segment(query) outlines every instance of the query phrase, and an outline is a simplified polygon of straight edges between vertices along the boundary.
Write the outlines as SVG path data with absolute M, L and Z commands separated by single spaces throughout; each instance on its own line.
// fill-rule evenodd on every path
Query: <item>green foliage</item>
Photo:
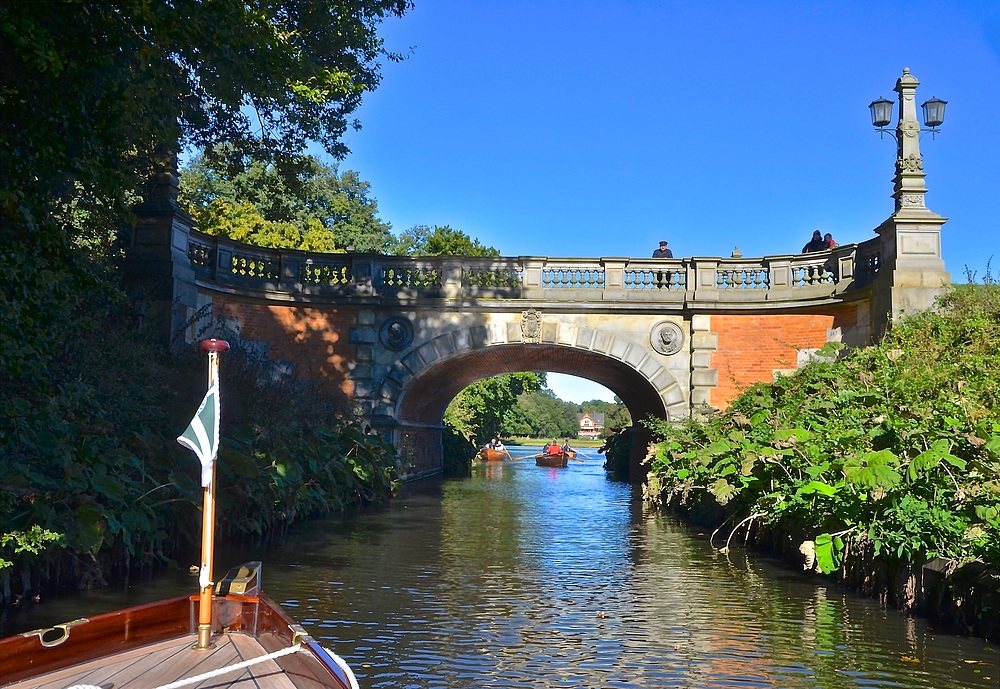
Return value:
M 500 252 L 494 247 L 485 246 L 462 231 L 454 229 L 447 225 L 431 227 L 423 225 L 417 225 L 404 232 L 391 246 L 388 253 L 396 255 L 419 256 L 499 256 Z
M 623 402 L 616 395 L 615 400 L 610 411 L 606 412 L 605 423 L 603 434 L 606 437 L 621 430 L 631 427 L 633 423 L 630 412 Z M 582 407 L 588 408 L 586 402 Z
M 37 554 L 42 551 L 47 543 L 53 542 L 57 543 L 64 539 L 62 535 L 42 528 L 37 524 L 24 531 L 16 531 L 0 534 L 0 553 L 6 552 L 13 558 L 22 553 Z M 15 562 L 0 556 L 0 570 L 13 566 Z
M 471 475 L 471 466 L 478 448 L 462 433 L 446 422 L 443 432 L 443 472 L 446 477 L 462 477 Z
M 518 395 L 541 388 L 545 382 L 544 374 L 522 372 L 520 373 L 504 374 L 485 379 L 472 384 L 460 392 L 447 407 L 444 417 L 445 422 L 471 441 L 477 447 L 481 447 L 494 437 L 502 436 L 505 420 L 517 403 Z
M 210 149 L 220 142 L 245 154 L 288 158 L 314 139 L 336 156 L 346 151 L 339 139 L 363 93 L 378 85 L 381 41 L 375 30 L 384 16 L 402 14 L 409 6 L 406 0 L 364 0 L 347 5 L 331 0 L 288 0 L 278 3 L 182 0 L 172 3 L 129 0 L 96 4 L 85 0 L 41 0 L 0 3 L 0 71 L 3 87 L 0 93 L 0 276 L 0 379 L 29 377 L 40 391 L 49 385 L 46 364 L 94 321 L 88 310 L 95 292 L 115 290 L 105 271 L 120 257 L 119 232 L 131 222 L 130 207 L 155 169 L 161 168 L 182 143 Z
M 759 514 L 764 524 L 792 523 L 812 534 L 817 567 L 824 572 L 836 571 L 849 544 L 907 559 L 941 557 L 1000 565 L 1000 334 L 1000 287 L 989 284 L 961 286 L 944 297 L 941 312 L 919 314 L 898 322 L 880 345 L 850 352 L 837 361 L 819 361 L 770 385 L 758 384 L 739 397 L 726 412 L 704 422 L 691 422 L 678 426 L 652 420 L 646 422 L 660 440 L 650 466 L 652 500 L 680 504 L 708 494 L 736 518 Z
M 564 438 L 576 438 L 579 429 L 577 417 L 579 406 L 558 398 L 547 387 L 528 391 L 518 397 L 516 408 L 512 411 L 504 428 L 505 435 L 521 435 L 530 437 L 551 439 Z
M 101 585 L 111 571 L 123 572 L 164 562 L 198 540 L 201 497 L 197 459 L 174 441 L 192 415 L 204 390 L 204 356 L 199 352 L 180 366 L 166 357 L 165 348 L 151 345 L 151 334 L 136 329 L 130 311 L 122 308 L 106 313 L 99 327 L 87 331 L 51 365 L 53 378 L 63 382 L 48 395 L 39 395 L 23 380 L 4 387 L 0 395 L 0 454 L 4 479 L 0 486 L 0 543 L 37 544 L 60 537 L 53 547 L 2 555 L 5 561 L 19 560 L 32 575 L 28 584 L 36 588 L 59 577 L 87 585 Z M 377 500 L 392 493 L 398 482 L 394 451 L 375 436 L 367 436 L 336 420 L 336 405 L 281 385 L 264 384 L 260 369 L 237 353 L 230 353 L 223 362 L 223 448 L 218 473 L 219 537 L 260 536 L 281 530 L 297 518 L 306 518 Z M 21 536 L 41 533 L 41 541 Z
M 286 527 L 298 519 L 308 519 L 379 500 L 393 493 L 400 483 L 394 449 L 374 436 L 366 435 L 352 425 L 308 425 L 294 423 L 278 428 L 271 424 L 258 423 L 237 426 L 224 438 L 218 467 L 219 487 L 219 512 L 233 531 L 258 537 Z
M 843 562 L 845 546 L 843 539 L 838 535 L 837 536 L 826 533 L 821 533 L 816 537 L 815 544 L 816 567 L 823 573 L 831 573 L 838 570 Z
M 606 455 L 605 470 L 614 480 L 625 481 L 630 480 L 630 471 L 633 431 L 632 427 L 617 429 L 605 437 L 604 445 L 597 451 Z M 658 485 L 656 474 L 650 474 L 651 485 Z M 654 489 L 654 493 L 659 496 L 658 489 Z M 649 490 L 648 484 L 643 490 Z
M 170 153 L 185 145 L 211 149 L 222 143 L 252 159 L 288 161 L 310 141 L 319 141 L 335 157 L 347 151 L 339 140 L 364 92 L 377 87 L 382 43 L 375 31 L 382 17 L 404 13 L 407 0 L 286 0 L 277 3 L 214 1 L 92 3 L 82 0 L 0 2 L 0 107 L 0 404 L 0 536 L 7 544 L 33 544 L 29 534 L 61 534 L 58 547 L 18 553 L 37 587 L 42 572 L 58 580 L 61 570 L 84 571 L 82 584 L 101 582 L 103 572 L 163 560 L 187 539 L 197 491 L 172 440 L 188 420 L 198 395 L 179 400 L 178 371 L 152 343 L 158 336 L 139 330 L 142 299 L 125 300 L 115 271 L 122 254 L 120 235 L 132 222 L 130 209 L 153 172 L 170 164 Z M 377 469 L 386 459 L 362 459 L 353 474 L 369 488 L 350 488 L 363 496 L 387 486 Z M 349 182 L 352 193 L 364 184 Z M 282 506 L 291 499 L 278 492 Z
M 234 155 L 231 148 L 220 147 L 195 158 L 182 172 L 180 182 L 180 203 L 195 219 L 200 230 L 254 245 L 331 253 L 348 249 L 369 252 L 384 252 L 393 240 L 389 225 L 378 219 L 376 201 L 368 197 L 370 186 L 351 170 L 339 175 L 337 168 L 325 165 L 312 156 L 291 156 L 276 163 Z

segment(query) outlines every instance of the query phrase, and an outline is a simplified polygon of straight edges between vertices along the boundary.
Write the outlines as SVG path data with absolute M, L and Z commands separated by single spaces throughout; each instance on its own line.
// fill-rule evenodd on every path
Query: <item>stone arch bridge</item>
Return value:
M 701 404 L 723 409 L 742 387 L 796 369 L 829 340 L 860 347 L 883 333 L 891 317 L 927 307 L 950 281 L 940 257 L 940 215 L 898 212 L 878 228 L 873 239 L 818 253 L 745 258 L 696 257 L 679 259 L 509 257 L 493 258 L 454 257 L 412 258 L 357 253 L 321 254 L 253 247 L 198 232 L 175 202 L 176 177 L 164 174 L 147 202 L 140 207 L 128 261 L 130 278 L 154 284 L 173 338 L 192 341 L 208 334 L 226 336 L 269 362 L 274 375 L 309 381 L 347 399 L 358 416 L 398 447 L 408 478 L 440 472 L 442 416 L 449 401 L 468 384 L 496 374 L 523 371 L 554 371 L 591 379 L 616 392 L 636 419 L 652 416 L 680 421 Z M 637 427 L 633 443 L 632 478 L 640 481 L 648 437 Z

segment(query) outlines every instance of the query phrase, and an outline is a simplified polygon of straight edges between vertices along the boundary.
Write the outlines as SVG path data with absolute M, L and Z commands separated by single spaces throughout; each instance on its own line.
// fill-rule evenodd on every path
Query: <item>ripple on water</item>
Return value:
M 971 673 L 958 659 L 971 654 L 982 661 L 993 657 L 983 642 L 933 634 L 923 623 L 906 619 L 760 559 L 732 553 L 728 559 L 709 547 L 708 542 L 666 516 L 644 513 L 628 486 L 608 482 L 596 464 L 551 471 L 518 462 L 402 498 L 397 507 L 354 521 L 348 533 L 330 535 L 324 545 L 301 546 L 300 570 L 308 568 L 308 553 L 323 547 L 352 550 L 344 571 L 315 573 L 311 581 L 323 581 L 323 601 L 338 610 L 366 610 L 366 614 L 334 614 L 337 649 L 353 663 L 365 687 L 704 687 L 857 689 L 894 686 L 933 689 L 997 687 L 995 679 Z M 381 633 L 351 644 L 352 630 L 372 614 Z M 920 670 L 902 660 L 904 656 L 921 658 Z
M 737 551 L 723 557 L 701 536 L 666 516 L 644 512 L 629 486 L 606 481 L 600 460 L 549 471 L 524 461 L 495 467 L 477 467 L 469 480 L 413 483 L 386 508 L 346 520 L 307 524 L 281 548 L 232 555 L 233 562 L 263 558 L 265 591 L 296 614 L 310 633 L 349 661 L 365 689 L 517 687 L 679 688 L 859 689 L 889 687 L 912 689 L 1000 689 L 996 649 L 978 640 L 937 634 L 925 624 L 824 585 L 819 580 Z

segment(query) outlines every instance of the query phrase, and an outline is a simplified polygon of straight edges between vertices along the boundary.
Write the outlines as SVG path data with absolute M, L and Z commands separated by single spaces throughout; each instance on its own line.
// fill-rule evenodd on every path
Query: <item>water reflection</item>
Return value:
M 471 479 L 413 484 L 389 507 L 348 520 L 305 525 L 282 548 L 265 554 L 264 590 L 288 607 L 313 635 L 323 638 L 351 663 L 364 687 L 384 689 L 430 687 L 769 687 L 774 689 L 896 687 L 947 689 L 1000 688 L 996 652 L 981 641 L 935 634 L 927 625 L 821 585 L 819 581 L 734 550 L 727 558 L 709 547 L 707 534 L 698 535 L 664 515 L 646 513 L 629 486 L 606 481 L 600 459 L 559 469 L 536 467 L 530 460 L 476 465 Z M 261 553 L 231 554 L 234 563 Z

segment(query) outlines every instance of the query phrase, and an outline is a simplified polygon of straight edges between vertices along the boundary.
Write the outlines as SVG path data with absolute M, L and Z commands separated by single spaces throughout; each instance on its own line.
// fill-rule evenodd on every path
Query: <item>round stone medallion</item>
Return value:
M 650 340 L 651 344 L 655 351 L 663 355 L 673 355 L 680 351 L 683 346 L 685 337 L 682 328 L 676 323 L 672 321 L 664 321 L 657 324 L 651 331 Z
M 379 331 L 379 338 L 383 345 L 389 349 L 396 351 L 402 350 L 409 346 L 413 340 L 414 333 L 412 324 L 407 317 L 400 316 L 393 316 L 385 321 L 382 325 Z

